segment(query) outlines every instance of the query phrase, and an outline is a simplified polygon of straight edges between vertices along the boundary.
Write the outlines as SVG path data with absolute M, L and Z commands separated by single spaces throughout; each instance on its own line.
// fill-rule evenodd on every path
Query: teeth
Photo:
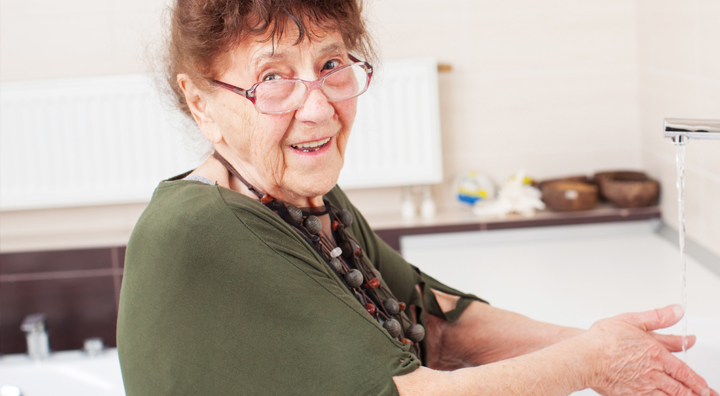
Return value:
M 330 138 L 328 138 L 321 140 L 312 142 L 308 142 L 295 145 L 292 145 L 292 147 L 297 148 L 304 149 L 309 148 L 313 148 L 324 145 L 328 142 L 329 142 Z

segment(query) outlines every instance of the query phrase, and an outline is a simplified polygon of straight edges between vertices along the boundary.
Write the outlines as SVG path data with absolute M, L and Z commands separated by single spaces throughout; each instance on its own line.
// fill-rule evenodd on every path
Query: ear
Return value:
M 208 141 L 214 144 L 220 142 L 222 139 L 218 126 L 214 121 L 209 111 L 211 106 L 207 106 L 210 99 L 209 94 L 199 89 L 197 85 L 192 81 L 188 75 L 184 74 L 177 74 L 177 83 L 183 92 L 190 111 L 199 128 Z

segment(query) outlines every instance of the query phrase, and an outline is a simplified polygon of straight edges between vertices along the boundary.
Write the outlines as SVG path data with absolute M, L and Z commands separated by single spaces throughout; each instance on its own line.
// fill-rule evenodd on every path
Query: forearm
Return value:
M 485 364 L 524 355 L 544 348 L 583 332 L 582 330 L 564 327 L 536 321 L 520 315 L 477 302 L 471 304 L 456 322 L 449 323 L 434 317 L 427 317 L 429 367 L 446 370 Z
M 461 369 L 451 372 L 437 371 L 423 367 L 405 376 L 393 377 L 401 396 L 411 395 L 415 396 L 432 395 L 438 396 L 447 395 L 459 396 L 472 395 L 525 395 L 530 394 L 540 396 L 565 395 L 587 387 L 587 382 L 594 369 L 588 365 L 595 360 L 593 356 L 594 351 L 581 338 L 572 338 L 535 352 L 514 358 L 491 364 Z

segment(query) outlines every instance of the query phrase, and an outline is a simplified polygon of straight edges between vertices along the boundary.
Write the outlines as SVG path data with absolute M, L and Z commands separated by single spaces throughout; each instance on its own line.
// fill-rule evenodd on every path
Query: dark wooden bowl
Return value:
M 648 177 L 644 172 L 634 171 L 608 171 L 604 172 L 600 172 L 596 173 L 593 177 L 594 184 L 598 186 L 599 190 L 599 198 L 602 200 L 607 200 L 607 198 L 604 191 L 603 182 L 609 179 L 618 178 L 624 180 L 635 180 L 640 181 L 649 179 Z
M 580 175 L 576 176 L 571 176 L 546 180 L 541 181 L 536 187 L 542 190 L 543 187 L 548 184 L 558 182 L 579 182 L 588 184 L 592 183 L 588 177 L 584 175 Z
M 620 207 L 630 208 L 651 206 L 658 202 L 660 187 L 658 181 L 647 178 L 644 180 L 640 180 L 634 175 L 623 175 L 622 174 L 612 176 L 602 181 L 602 190 L 607 200 L 614 205 Z
M 551 183 L 544 183 L 542 190 L 542 199 L 549 209 L 556 211 L 573 211 L 588 210 L 594 207 L 598 198 L 597 186 L 587 183 L 575 181 L 556 181 Z

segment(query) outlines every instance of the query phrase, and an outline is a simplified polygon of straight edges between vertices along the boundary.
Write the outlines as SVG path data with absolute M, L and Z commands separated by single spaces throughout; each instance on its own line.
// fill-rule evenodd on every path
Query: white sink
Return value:
M 14 386 L 20 389 L 23 396 L 125 396 L 118 356 L 116 349 L 108 349 L 95 356 L 89 356 L 83 351 L 66 351 L 53 353 L 49 358 L 38 361 L 33 361 L 26 355 L 8 355 L 0 357 L 0 386 Z

